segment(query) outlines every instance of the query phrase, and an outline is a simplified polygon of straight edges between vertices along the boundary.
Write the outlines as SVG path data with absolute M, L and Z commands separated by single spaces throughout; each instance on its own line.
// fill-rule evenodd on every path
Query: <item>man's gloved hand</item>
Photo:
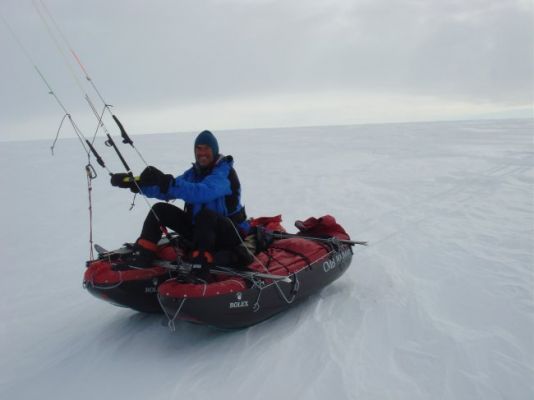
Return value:
M 160 177 L 165 174 L 164 173 L 155 167 L 151 166 L 147 166 L 142 172 L 140 176 L 140 184 L 148 186 L 152 185 L 156 185 L 159 183 Z
M 130 187 L 133 183 L 131 177 L 128 173 L 116 173 L 111 175 L 111 179 L 110 181 L 112 186 L 118 187 L 121 188 L 130 188 Z
M 162 193 L 167 193 L 169 186 L 173 183 L 174 178 L 171 174 L 165 174 L 157 168 L 152 166 L 147 166 L 143 171 L 140 176 L 140 184 L 149 186 L 150 185 L 157 185 Z
M 116 187 L 130 189 L 134 193 L 140 193 L 137 185 L 141 183 L 139 181 L 139 177 L 134 177 L 134 179 L 127 173 L 116 173 L 111 175 L 111 185 Z M 136 185 L 135 181 L 139 182 Z

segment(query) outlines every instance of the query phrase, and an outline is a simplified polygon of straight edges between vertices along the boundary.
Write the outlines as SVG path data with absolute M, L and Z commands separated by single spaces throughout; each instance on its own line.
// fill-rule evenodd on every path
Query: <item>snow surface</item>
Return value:
M 276 399 L 534 399 L 534 120 L 427 123 L 218 132 L 221 150 L 235 157 L 249 216 L 283 214 L 287 229 L 298 219 L 332 213 L 355 240 L 369 240 L 370 247 L 357 249 L 352 265 L 343 277 L 294 309 L 249 329 L 226 332 L 180 322 L 175 333 L 169 331 L 160 316 L 145 315 L 102 302 L 83 290 L 81 283 L 88 252 L 88 221 L 84 155 L 76 139 L 59 140 L 54 158 L 50 156 L 48 141 L 0 143 L 0 206 L 2 265 L 0 323 L 0 399 Z M 94 241 L 108 248 L 136 239 L 148 207 L 140 198 L 130 213 L 130 192 L 110 187 L 105 172 L 95 164 L 100 177 L 94 181 Z M 165 171 L 179 173 L 190 165 L 195 133 L 141 136 L 134 138 L 145 159 Z M 113 153 L 99 137 L 97 146 L 112 171 L 122 171 Z M 138 172 L 144 167 L 133 150 L 122 147 L 127 158 Z

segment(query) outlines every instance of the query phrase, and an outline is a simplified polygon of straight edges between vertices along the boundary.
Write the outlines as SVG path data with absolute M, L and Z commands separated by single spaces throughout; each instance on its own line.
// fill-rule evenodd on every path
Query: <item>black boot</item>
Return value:
M 202 250 L 194 250 L 191 255 L 191 260 L 192 264 L 201 267 L 193 269 L 193 273 L 196 277 L 201 279 L 201 280 L 209 282 L 213 280 L 213 277 L 210 272 L 210 268 L 214 265 L 214 258 L 210 252 Z
M 254 256 L 252 252 L 244 245 L 246 244 L 241 243 L 233 249 L 237 257 L 238 261 L 237 260 L 237 265 L 241 267 L 245 267 L 251 264 L 254 260 Z
M 216 265 L 220 266 L 236 268 L 243 268 L 247 266 L 253 262 L 254 258 L 243 244 L 240 244 L 229 250 L 222 250 L 216 253 L 214 257 L 214 261 Z
M 127 265 L 131 268 L 138 269 L 147 269 L 153 267 L 153 262 L 155 258 L 155 252 L 144 247 L 136 243 L 131 254 L 124 260 Z

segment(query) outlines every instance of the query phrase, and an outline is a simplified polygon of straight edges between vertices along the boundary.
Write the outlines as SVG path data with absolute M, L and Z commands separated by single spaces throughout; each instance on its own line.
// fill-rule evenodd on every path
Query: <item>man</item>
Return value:
M 158 242 L 162 234 L 162 225 L 173 230 L 192 243 L 193 249 L 191 254 L 193 261 L 206 267 L 212 264 L 242 266 L 252 262 L 252 257 L 241 244 L 241 235 L 245 236 L 250 228 L 244 208 L 241 203 L 241 189 L 239 179 L 233 167 L 233 157 L 220 155 L 217 139 L 210 131 L 205 130 L 198 135 L 194 144 L 195 164 L 181 175 L 177 177 L 162 172 L 150 165 L 142 172 L 137 185 L 126 181 L 127 174 L 114 174 L 111 179 L 112 186 L 127 187 L 138 193 L 138 185 L 145 196 L 167 201 L 175 199 L 185 200 L 184 210 L 165 202 L 156 203 L 146 217 L 141 234 L 128 261 L 128 265 L 134 268 L 148 268 L 152 266 Z

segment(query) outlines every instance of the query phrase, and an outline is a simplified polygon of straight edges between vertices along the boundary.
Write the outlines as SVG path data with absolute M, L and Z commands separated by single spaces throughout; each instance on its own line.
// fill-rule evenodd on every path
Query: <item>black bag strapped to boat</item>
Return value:
M 275 239 L 271 232 L 262 226 L 255 226 L 250 229 L 249 233 L 244 241 L 245 246 L 252 252 L 256 254 L 266 251 L 268 249 Z
M 255 228 L 256 232 L 256 253 L 262 252 L 267 250 L 273 242 L 274 238 L 270 231 L 269 231 L 263 227 L 259 226 Z

